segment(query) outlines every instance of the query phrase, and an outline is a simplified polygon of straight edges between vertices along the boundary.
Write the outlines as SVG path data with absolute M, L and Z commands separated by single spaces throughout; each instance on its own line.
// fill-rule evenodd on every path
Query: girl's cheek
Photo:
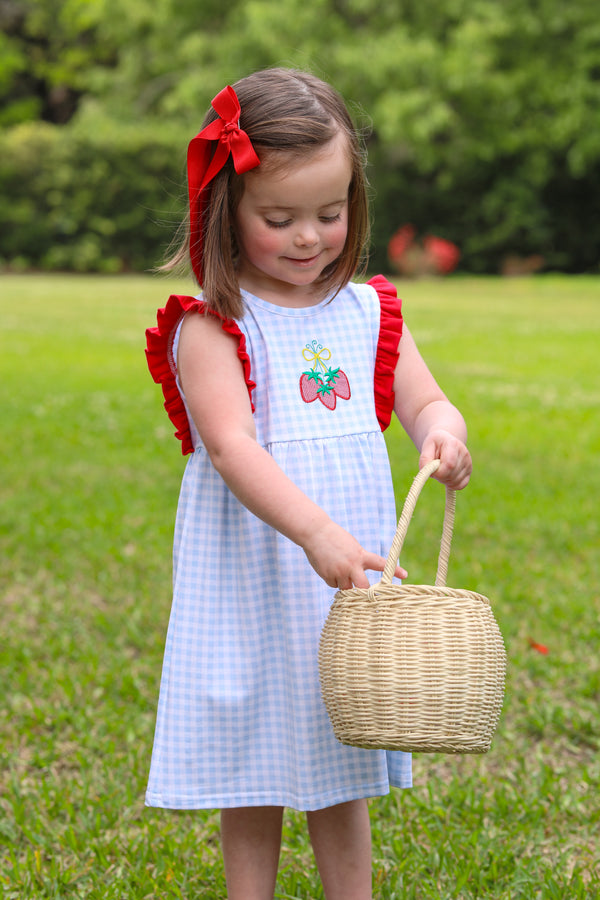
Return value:
M 255 238 L 256 242 L 264 252 L 274 252 L 280 249 L 283 243 L 281 234 L 279 234 L 274 230 L 264 226 L 256 229 Z
M 334 238 L 335 243 L 339 243 L 343 245 L 345 243 L 348 231 L 347 221 L 342 221 L 336 228 L 336 232 Z

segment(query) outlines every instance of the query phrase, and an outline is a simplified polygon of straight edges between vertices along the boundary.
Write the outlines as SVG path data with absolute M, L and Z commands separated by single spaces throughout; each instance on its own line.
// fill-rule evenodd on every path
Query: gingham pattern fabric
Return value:
M 301 549 L 259 520 L 237 501 L 217 474 L 192 425 L 195 449 L 184 475 L 176 523 L 174 549 L 174 598 L 167 636 L 153 753 L 146 801 L 147 805 L 179 809 L 275 805 L 310 811 L 358 798 L 387 794 L 391 785 L 407 788 L 411 783 L 411 755 L 345 747 L 335 739 L 320 694 L 317 660 L 319 636 L 334 593 L 314 572 Z M 369 285 L 350 285 L 330 302 L 302 309 L 280 308 L 245 293 L 246 313 L 237 323 L 245 338 L 256 388 L 253 395 L 257 437 L 296 484 L 369 549 L 386 556 L 395 531 L 396 519 L 389 461 L 375 411 L 373 381 L 380 312 L 377 292 Z M 342 370 L 347 380 L 334 375 L 343 396 L 314 400 L 307 382 L 324 382 L 326 371 Z

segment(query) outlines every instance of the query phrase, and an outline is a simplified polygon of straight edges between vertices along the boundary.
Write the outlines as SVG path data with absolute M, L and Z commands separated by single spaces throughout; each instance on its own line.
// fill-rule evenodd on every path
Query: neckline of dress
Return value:
M 321 301 L 317 304 L 301 307 L 284 307 L 267 301 L 245 289 L 241 289 L 242 296 L 247 305 L 257 307 L 276 315 L 294 317 L 302 317 L 311 316 L 319 312 L 322 308 L 330 303 L 333 297 L 333 292 L 331 292 Z

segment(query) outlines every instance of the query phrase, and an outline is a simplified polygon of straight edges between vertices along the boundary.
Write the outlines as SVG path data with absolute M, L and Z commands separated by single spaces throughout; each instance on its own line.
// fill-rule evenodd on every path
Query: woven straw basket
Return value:
M 454 520 L 455 492 L 447 488 L 444 525 L 435 586 L 392 584 L 392 579 L 421 488 L 439 465 L 438 459 L 424 467 L 415 478 L 404 505 L 396 533 L 380 582 L 367 589 L 338 590 L 320 638 L 319 669 L 324 702 L 337 739 L 342 743 L 365 748 L 380 748 L 413 752 L 484 753 L 489 750 L 503 700 L 506 659 L 504 643 L 487 598 L 474 592 L 445 587 Z

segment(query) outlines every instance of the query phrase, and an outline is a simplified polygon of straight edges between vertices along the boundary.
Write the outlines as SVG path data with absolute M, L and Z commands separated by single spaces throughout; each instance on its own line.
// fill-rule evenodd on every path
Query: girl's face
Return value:
M 315 292 L 314 283 L 326 267 L 341 255 L 346 241 L 348 214 L 348 193 L 352 172 L 345 134 L 339 133 L 333 140 L 305 160 L 294 161 L 288 170 L 274 171 L 259 166 L 244 175 L 244 191 L 235 218 L 240 255 L 238 273 L 240 286 L 264 299 L 282 306 L 305 305 L 318 302 L 323 298 Z

